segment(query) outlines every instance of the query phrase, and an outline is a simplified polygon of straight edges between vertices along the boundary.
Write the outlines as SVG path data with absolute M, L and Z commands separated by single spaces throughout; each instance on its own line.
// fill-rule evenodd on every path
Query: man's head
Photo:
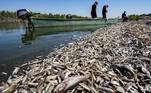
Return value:
M 98 5 L 98 3 L 99 2 L 95 1 L 95 5 Z
M 123 12 L 126 13 L 126 11 Z

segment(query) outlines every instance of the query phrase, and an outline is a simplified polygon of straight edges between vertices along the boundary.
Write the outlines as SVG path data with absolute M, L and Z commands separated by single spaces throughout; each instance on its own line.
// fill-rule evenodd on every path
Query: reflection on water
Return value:
M 83 37 L 91 34 L 91 32 L 98 28 L 102 27 L 100 26 L 77 26 L 73 26 L 67 27 L 69 26 L 63 27 L 59 27 L 41 28 L 37 28 L 33 31 L 24 30 L 26 29 L 21 25 L 14 27 L 11 29 L 10 27 L 5 29 L 3 27 L 2 29 L 0 28 L 0 68 L 0 81 L 2 80 L 6 80 L 6 78 L 10 73 L 14 67 L 28 61 L 33 59 L 37 56 L 44 55 L 46 55 L 51 52 L 54 51 L 55 48 L 59 48 L 61 44 L 62 45 L 65 45 L 71 42 L 78 40 Z M 9 74 L 5 76 L 1 74 L 1 72 L 5 72 Z
M 91 32 L 95 30 L 96 29 L 102 27 L 99 25 L 92 25 L 90 26 L 70 26 L 62 27 L 64 26 L 58 27 L 53 27 L 47 28 L 49 27 L 45 28 L 37 28 L 33 31 L 27 29 L 26 31 L 25 29 L 25 33 L 22 37 L 22 43 L 25 45 L 33 44 L 31 43 L 35 41 L 33 40 L 37 40 L 35 39 L 41 36 L 50 35 L 51 35 L 64 33 L 76 31 L 90 31 Z
M 17 28 L 23 27 L 22 24 L 18 23 L 10 23 L 12 24 L 4 23 L 0 23 L 0 31 L 5 31 L 15 29 L 19 29 Z
M 27 29 L 26 31 L 25 29 L 25 33 L 22 37 L 22 43 L 25 45 L 33 44 L 31 43 L 36 39 L 35 32 L 36 31 L 31 31 Z

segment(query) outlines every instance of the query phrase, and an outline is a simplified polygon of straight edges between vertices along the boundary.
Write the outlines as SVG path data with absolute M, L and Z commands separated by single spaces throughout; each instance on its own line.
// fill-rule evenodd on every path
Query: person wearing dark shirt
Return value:
M 97 14 L 96 11 L 98 3 L 99 2 L 95 2 L 92 6 L 91 13 L 91 17 L 93 18 L 97 18 Z
M 126 11 L 124 11 L 123 15 L 122 13 L 122 18 L 123 22 L 127 22 L 128 18 L 126 15 Z
M 108 5 L 104 5 L 102 11 L 103 20 L 104 18 L 106 23 L 107 20 L 107 15 L 106 17 Z
M 66 19 L 72 19 L 72 15 L 71 14 L 67 14 L 66 17 Z

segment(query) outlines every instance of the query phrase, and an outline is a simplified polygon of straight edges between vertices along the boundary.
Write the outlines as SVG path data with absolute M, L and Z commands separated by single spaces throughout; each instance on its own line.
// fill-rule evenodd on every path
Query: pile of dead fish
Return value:
M 6 84 L 3 84 L 3 87 L 0 87 L 3 93 L 63 93 L 151 93 L 151 33 L 151 27 L 145 24 L 140 24 L 137 22 L 130 22 L 126 23 L 119 23 L 115 25 L 108 27 L 100 29 L 92 34 L 91 36 L 81 40 L 79 42 L 75 42 L 71 43 L 67 46 L 59 49 L 54 53 L 50 53 L 47 58 L 43 59 L 38 58 L 32 62 L 26 63 L 19 67 L 16 67 L 12 74 L 9 78 Z M 27 69 L 20 72 L 21 69 L 27 65 Z
M 151 21 L 147 22 L 146 21 L 146 25 L 151 25 Z

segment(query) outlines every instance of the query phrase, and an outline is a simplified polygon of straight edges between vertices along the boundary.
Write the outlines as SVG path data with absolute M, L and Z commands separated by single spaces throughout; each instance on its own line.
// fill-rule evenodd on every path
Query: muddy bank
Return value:
M 3 85 L 0 89 L 4 92 L 10 92 L 29 93 L 27 92 L 36 93 L 46 93 L 46 92 L 50 93 L 54 92 L 55 93 L 77 93 L 81 92 L 86 93 L 86 92 L 93 93 L 150 93 L 151 91 L 151 37 L 150 39 L 151 33 L 151 26 L 146 25 L 146 21 L 138 21 L 140 22 L 135 22 L 119 23 L 106 28 L 99 29 L 90 36 L 78 42 L 74 42 L 65 47 L 58 49 L 55 53 L 51 53 L 44 59 L 38 58 L 31 62 L 22 65 L 22 66 L 18 67 L 13 71 L 12 76 L 11 75 L 6 83 L 1 84 Z M 25 66 L 27 69 L 20 72 Z

